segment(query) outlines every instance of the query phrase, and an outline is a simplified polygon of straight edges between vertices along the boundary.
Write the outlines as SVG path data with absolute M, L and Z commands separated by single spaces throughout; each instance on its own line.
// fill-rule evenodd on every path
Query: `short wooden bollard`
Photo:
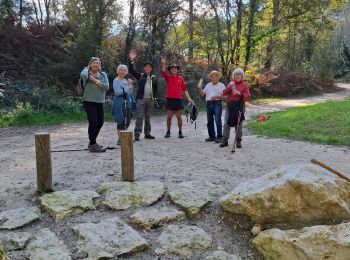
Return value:
M 122 175 L 122 181 L 134 182 L 134 164 L 133 143 L 133 132 L 129 131 L 122 131 L 120 132 L 121 142 L 121 155 Z
M 36 133 L 35 136 L 36 158 L 37 176 L 37 189 L 39 193 L 44 193 L 52 191 L 52 172 L 51 155 L 50 134 L 46 133 Z

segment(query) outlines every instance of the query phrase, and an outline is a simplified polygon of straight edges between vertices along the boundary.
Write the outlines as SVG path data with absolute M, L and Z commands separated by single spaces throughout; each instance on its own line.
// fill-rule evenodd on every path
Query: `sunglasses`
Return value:
M 94 60 L 100 60 L 100 58 L 98 57 L 91 57 L 90 60 L 90 62 Z

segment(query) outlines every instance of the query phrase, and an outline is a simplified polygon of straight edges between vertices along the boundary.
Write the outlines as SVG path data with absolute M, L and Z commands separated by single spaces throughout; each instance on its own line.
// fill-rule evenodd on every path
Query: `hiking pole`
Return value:
M 237 125 L 235 131 L 235 136 L 233 146 L 231 152 L 231 153 L 235 153 L 236 146 L 237 142 L 237 134 L 241 121 L 240 123 L 241 119 L 241 115 L 242 113 L 240 110 L 238 114 Z
M 311 159 L 311 162 L 320 166 L 329 171 L 333 173 L 339 177 L 348 181 L 349 182 L 350 182 L 350 178 L 349 178 L 341 173 L 337 171 L 329 166 L 315 159 Z
M 55 153 L 68 152 L 86 151 L 88 151 L 91 149 L 87 148 L 83 148 L 81 149 L 70 149 L 56 150 L 52 150 L 51 153 Z M 109 147 L 109 146 L 104 149 L 109 150 L 113 150 L 118 148 L 115 147 Z

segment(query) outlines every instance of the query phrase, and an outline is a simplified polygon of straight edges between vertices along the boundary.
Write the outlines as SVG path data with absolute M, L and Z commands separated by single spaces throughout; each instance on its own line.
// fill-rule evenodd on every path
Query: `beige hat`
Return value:
M 222 77 L 222 73 L 218 71 L 215 70 L 211 71 L 208 75 L 209 80 L 213 74 L 219 75 L 218 76 L 220 79 Z

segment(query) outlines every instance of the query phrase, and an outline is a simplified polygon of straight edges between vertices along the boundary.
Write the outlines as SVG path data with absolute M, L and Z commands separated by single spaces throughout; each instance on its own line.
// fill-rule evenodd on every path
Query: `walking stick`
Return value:
M 235 136 L 233 146 L 231 152 L 231 153 L 235 153 L 236 146 L 237 142 L 237 131 L 240 125 L 241 117 L 242 112 L 240 110 L 238 114 L 237 124 L 235 130 Z

